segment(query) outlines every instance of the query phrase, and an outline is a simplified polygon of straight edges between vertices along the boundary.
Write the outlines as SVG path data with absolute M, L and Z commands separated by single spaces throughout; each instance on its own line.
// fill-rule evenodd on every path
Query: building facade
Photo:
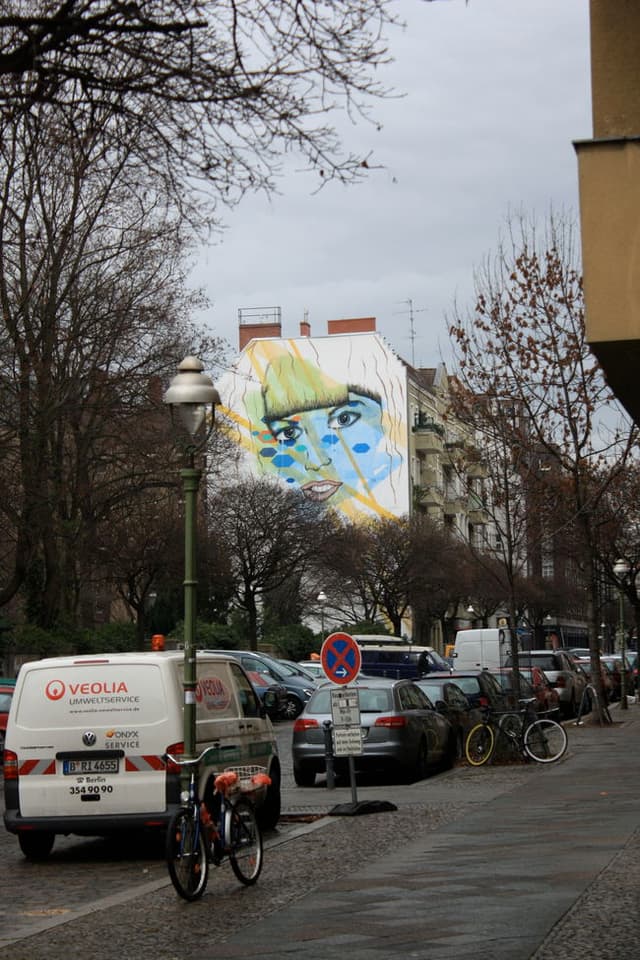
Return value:
M 233 369 L 220 380 L 221 409 L 230 437 L 239 449 L 240 471 L 273 477 L 352 519 L 368 517 L 402 517 L 418 510 L 449 527 L 463 539 L 477 537 L 487 518 L 481 489 L 483 469 L 477 452 L 461 424 L 453 422 L 448 412 L 448 379 L 444 363 L 433 369 L 415 369 L 399 357 L 377 331 L 374 317 L 329 321 L 326 334 L 312 337 L 309 322 L 300 323 L 300 337 L 282 338 L 279 311 L 273 307 L 256 318 L 255 310 L 240 315 L 240 355 Z

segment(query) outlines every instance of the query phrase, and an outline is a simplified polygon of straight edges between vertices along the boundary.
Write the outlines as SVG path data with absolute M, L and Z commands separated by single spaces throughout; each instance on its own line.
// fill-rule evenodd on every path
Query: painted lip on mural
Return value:
M 338 488 L 342 486 L 342 482 L 327 480 L 321 481 L 313 481 L 301 486 L 301 490 L 307 498 L 318 502 L 323 501 L 334 495 Z

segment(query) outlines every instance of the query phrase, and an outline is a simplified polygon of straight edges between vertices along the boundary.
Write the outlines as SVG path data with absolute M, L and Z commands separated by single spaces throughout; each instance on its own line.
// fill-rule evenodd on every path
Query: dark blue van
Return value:
M 412 644 L 403 639 L 377 635 L 353 635 L 361 650 L 362 663 L 361 670 L 364 675 L 388 677 L 395 679 L 410 679 L 424 676 L 432 672 L 450 671 L 450 666 L 434 648 Z

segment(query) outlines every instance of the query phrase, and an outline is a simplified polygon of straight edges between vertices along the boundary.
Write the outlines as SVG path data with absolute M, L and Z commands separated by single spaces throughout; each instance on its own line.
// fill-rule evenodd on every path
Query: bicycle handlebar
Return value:
M 201 763 L 206 754 L 213 748 L 210 747 L 206 747 L 199 756 L 194 758 L 176 757 L 167 752 L 163 755 L 165 759 L 179 766 L 195 766 Z

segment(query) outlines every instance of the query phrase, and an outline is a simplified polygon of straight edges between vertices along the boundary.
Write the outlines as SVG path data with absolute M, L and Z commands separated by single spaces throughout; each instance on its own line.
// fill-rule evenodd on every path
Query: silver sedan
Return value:
M 415 780 L 424 778 L 431 767 L 452 765 L 456 756 L 455 732 L 448 720 L 436 712 L 425 695 L 413 681 L 373 677 L 350 683 L 349 689 L 358 691 L 362 745 L 362 753 L 354 756 L 355 766 L 359 769 L 397 770 L 403 778 Z M 294 778 L 298 786 L 313 786 L 317 774 L 325 771 L 325 722 L 332 720 L 331 690 L 336 686 L 326 682 L 315 691 L 294 724 L 293 730 L 292 753 Z M 348 763 L 347 757 L 336 757 L 336 770 L 339 774 Z

